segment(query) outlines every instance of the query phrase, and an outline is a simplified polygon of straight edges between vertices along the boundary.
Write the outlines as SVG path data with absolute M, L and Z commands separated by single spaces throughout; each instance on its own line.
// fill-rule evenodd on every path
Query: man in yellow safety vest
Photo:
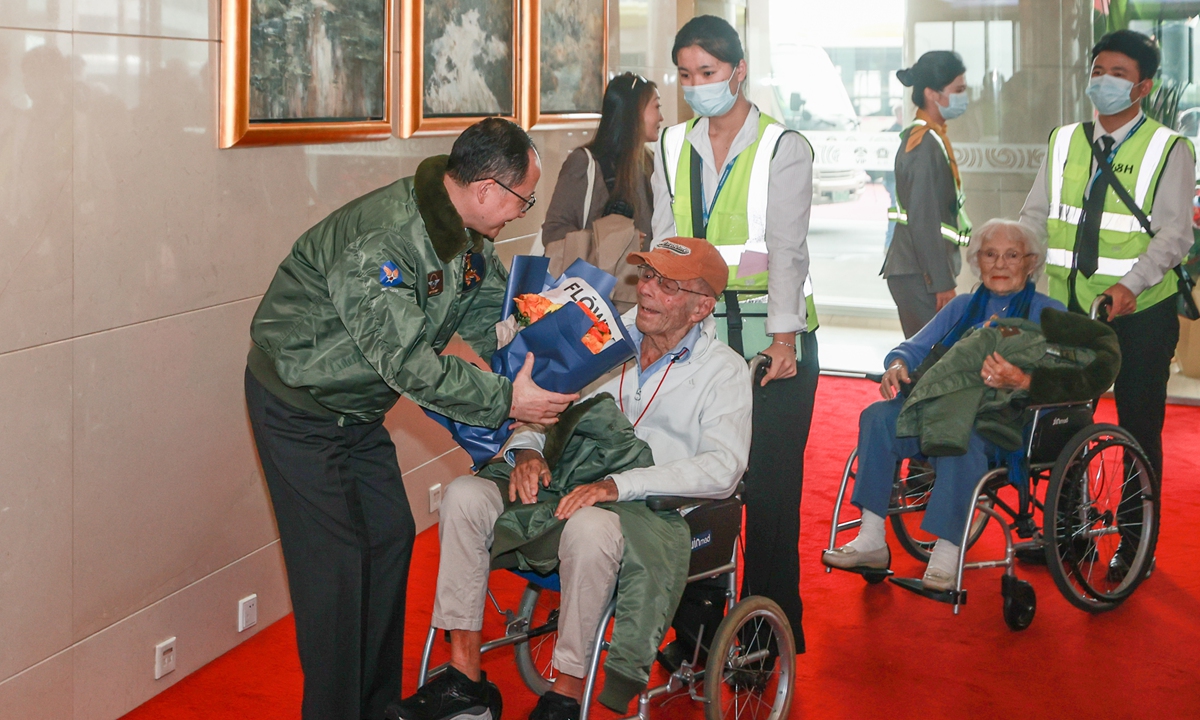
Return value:
M 1179 331 L 1176 307 L 1177 280 L 1173 270 L 1192 246 L 1192 206 L 1195 184 L 1195 151 L 1189 140 L 1142 113 L 1139 102 L 1151 92 L 1160 60 L 1158 48 L 1149 37 L 1126 29 L 1105 35 L 1091 51 L 1092 67 L 1087 93 L 1098 113 L 1097 122 L 1067 124 L 1051 132 L 1047 154 L 1021 213 L 1021 222 L 1048 239 L 1049 294 L 1077 312 L 1088 312 L 1095 298 L 1104 293 L 1113 299 L 1109 319 L 1119 338 L 1123 363 L 1114 387 L 1119 423 L 1139 441 L 1160 479 L 1162 471 L 1161 439 L 1170 366 Z M 1093 153 L 1093 144 L 1150 224 L 1151 233 L 1146 232 L 1135 214 L 1111 187 Z M 1110 566 L 1110 575 L 1124 577 L 1126 555 L 1118 552 Z

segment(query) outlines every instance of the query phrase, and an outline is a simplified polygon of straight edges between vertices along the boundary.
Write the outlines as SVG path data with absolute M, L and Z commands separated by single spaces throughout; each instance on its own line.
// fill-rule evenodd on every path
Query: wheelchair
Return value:
M 986 568 L 1004 568 L 1001 584 L 1004 621 L 1015 632 L 1029 627 L 1036 612 L 1036 597 L 1032 585 L 1016 576 L 1016 558 L 1046 564 L 1058 590 L 1071 604 L 1092 614 L 1112 610 L 1124 602 L 1153 570 L 1160 513 L 1159 480 L 1135 438 L 1117 425 L 1093 422 L 1094 402 L 1030 406 L 1026 411 L 1022 466 L 1012 473 L 1005 463 L 993 463 L 976 484 L 961 541 L 953 590 L 941 592 L 924 589 L 919 578 L 895 578 L 890 570 L 854 570 L 872 584 L 885 579 L 920 595 L 953 605 L 954 615 L 968 600 L 963 584 L 963 571 Z M 918 560 L 927 561 L 935 537 L 922 537 L 916 527 L 937 479 L 927 465 L 909 459 L 898 464 L 887 516 L 901 546 Z M 847 460 L 833 511 L 828 550 L 836 548 L 838 534 L 861 526 L 861 520 L 840 520 L 848 484 L 855 477 L 857 450 Z M 1001 528 L 1005 549 L 1003 558 L 967 562 L 965 557 L 992 519 Z M 1011 503 L 1000 494 L 1012 488 L 1017 500 Z M 1124 571 L 1109 570 L 1114 560 L 1124 565 Z M 1091 309 L 1096 318 L 1099 301 Z
M 707 647 L 699 641 L 691 659 L 681 663 L 664 684 L 648 688 L 638 697 L 637 712 L 628 719 L 648 720 L 652 702 L 661 698 L 663 702 L 686 695 L 704 705 L 707 720 L 722 720 L 730 715 L 757 720 L 784 720 L 789 714 L 795 680 L 795 643 L 788 620 L 777 604 L 766 597 L 752 596 L 736 601 L 744 485 L 740 484 L 732 496 L 721 501 L 657 495 L 646 499 L 647 506 L 653 511 L 675 511 L 684 516 L 690 530 L 692 547 L 687 583 L 716 582 L 721 586 L 726 611 Z M 545 576 L 512 570 L 528 582 L 515 610 L 502 610 L 490 589 L 487 594 L 494 608 L 505 617 L 505 635 L 482 644 L 482 653 L 513 646 L 518 673 L 526 687 L 540 696 L 551 689 L 555 673 L 551 662 L 557 638 L 559 577 L 556 573 Z M 616 608 L 616 595 L 607 604 L 596 632 L 581 702 L 581 720 L 588 719 L 602 654 L 608 649 L 608 629 Z M 417 682 L 418 687 L 447 668 L 449 663 L 430 668 L 430 662 L 438 631 L 431 625 L 425 640 Z M 760 360 L 751 361 L 751 377 L 759 377 Z M 696 635 L 701 638 L 709 637 L 702 625 Z M 708 653 L 706 663 L 698 660 L 702 649 Z

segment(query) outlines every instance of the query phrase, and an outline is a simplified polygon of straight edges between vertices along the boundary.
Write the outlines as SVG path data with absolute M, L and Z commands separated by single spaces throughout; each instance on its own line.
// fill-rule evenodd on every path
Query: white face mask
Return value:
M 1105 74 L 1090 78 L 1086 93 L 1100 115 L 1115 115 L 1130 107 L 1134 103 L 1131 99 L 1131 92 L 1135 84 L 1128 80 Z
M 939 106 L 939 110 L 944 120 L 951 120 L 960 117 L 967 109 L 969 101 L 966 91 L 959 93 L 948 94 L 949 103 L 946 107 Z
M 733 107 L 737 99 L 737 94 L 729 90 L 730 79 L 723 80 L 703 85 L 683 87 L 685 100 L 697 115 L 707 117 L 717 117 L 725 114 Z M 740 82 L 737 90 L 740 92 Z

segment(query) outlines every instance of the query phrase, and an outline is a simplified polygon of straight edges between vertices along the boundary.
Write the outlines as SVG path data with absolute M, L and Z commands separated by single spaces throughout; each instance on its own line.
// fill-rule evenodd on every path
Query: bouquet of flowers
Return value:
M 577 260 L 557 279 L 548 274 L 549 258 L 517 255 L 514 259 L 497 328 L 498 348 L 491 358 L 492 371 L 514 379 L 525 362 L 526 353 L 534 353 L 533 379 L 541 388 L 562 393 L 577 392 L 634 355 L 633 346 L 610 298 L 617 279 L 582 260 Z M 497 429 L 466 425 L 427 410 L 427 414 L 448 429 L 457 442 L 470 454 L 476 468 L 495 456 L 512 433 L 508 421 Z

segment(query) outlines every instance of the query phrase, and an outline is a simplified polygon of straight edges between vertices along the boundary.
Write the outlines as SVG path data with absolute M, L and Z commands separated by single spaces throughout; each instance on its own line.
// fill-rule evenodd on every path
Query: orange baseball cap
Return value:
M 728 266 L 717 249 L 705 239 L 682 237 L 673 237 L 659 242 L 649 251 L 633 253 L 627 256 L 626 262 L 633 265 L 649 265 L 666 278 L 681 281 L 696 279 L 704 279 L 718 295 L 726 289 L 729 272 Z

